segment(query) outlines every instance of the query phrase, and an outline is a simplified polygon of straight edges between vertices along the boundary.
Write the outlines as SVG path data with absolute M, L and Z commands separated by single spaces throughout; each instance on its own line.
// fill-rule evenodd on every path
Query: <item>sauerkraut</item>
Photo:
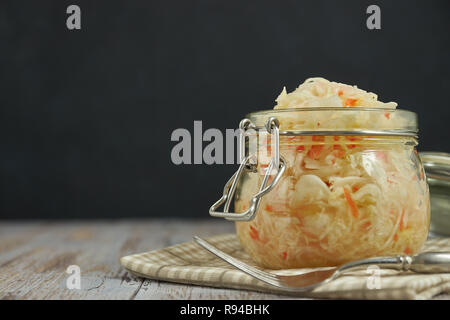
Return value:
M 429 197 L 423 169 L 417 155 L 414 138 L 408 137 L 330 136 L 280 136 L 280 153 L 284 159 L 287 167 L 276 187 L 262 198 L 256 217 L 252 222 L 236 222 L 237 233 L 242 245 L 255 262 L 265 267 L 274 269 L 328 266 L 333 266 L 354 260 L 372 256 L 403 254 L 412 254 L 419 251 L 427 237 L 429 222 Z M 376 95 L 351 86 L 328 81 L 319 77 L 307 80 L 289 95 L 284 88 L 277 100 L 275 109 L 320 107 L 365 108 L 380 108 L 379 121 L 395 120 L 385 115 L 385 108 L 395 110 L 396 104 L 379 102 Z M 271 141 L 267 135 L 258 146 L 257 173 L 247 172 L 238 186 L 235 208 L 238 213 L 247 209 L 251 199 L 260 186 L 271 156 Z M 280 118 L 280 127 L 299 122 L 331 121 L 328 119 L 308 119 L 308 115 L 298 118 L 298 113 L 284 113 Z M 361 108 L 361 115 L 335 124 L 350 130 L 355 127 L 355 122 L 367 121 Z
M 311 107 L 354 107 L 377 108 L 387 108 L 396 109 L 397 103 L 393 102 L 385 103 L 378 101 L 378 97 L 376 94 L 362 90 L 355 86 L 329 81 L 323 78 L 309 78 L 295 90 L 291 93 L 287 93 L 285 86 L 276 100 L 277 104 L 274 109 L 298 108 Z

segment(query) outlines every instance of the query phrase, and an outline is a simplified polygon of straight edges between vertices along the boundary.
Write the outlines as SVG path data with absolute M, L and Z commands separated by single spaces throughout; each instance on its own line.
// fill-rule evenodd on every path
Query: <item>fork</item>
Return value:
M 377 257 L 354 261 L 337 267 L 321 268 L 322 269 L 294 275 L 280 275 L 268 272 L 256 267 L 251 266 L 241 261 L 222 251 L 198 236 L 194 236 L 194 239 L 197 244 L 238 269 L 263 282 L 290 292 L 301 292 L 310 291 L 335 279 L 345 272 L 352 270 L 356 270 L 375 265 L 381 268 L 390 269 L 394 269 L 400 271 L 411 271 L 419 273 L 446 273 L 450 272 L 450 252 L 426 252 L 413 256 L 402 255 L 390 257 Z

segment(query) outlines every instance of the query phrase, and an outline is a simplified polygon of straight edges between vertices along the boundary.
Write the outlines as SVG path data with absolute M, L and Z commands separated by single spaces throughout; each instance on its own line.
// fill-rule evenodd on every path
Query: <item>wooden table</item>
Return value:
M 190 220 L 82 221 L 60 222 L 0 222 L 0 299 L 278 299 L 286 297 L 254 292 L 194 286 L 147 280 L 130 275 L 120 264 L 119 259 L 125 255 L 147 251 L 191 240 L 193 235 L 210 236 L 234 231 L 234 225 L 229 222 L 210 219 L 206 221 Z M 69 275 L 65 270 L 71 265 L 79 265 L 81 273 L 81 289 L 67 289 L 66 282 Z
M 57 222 L 0 222 L 0 299 L 290 299 L 290 297 L 255 292 L 184 285 L 143 279 L 132 276 L 120 265 L 119 258 L 125 255 L 147 251 L 191 240 L 193 235 L 210 236 L 234 231 L 233 223 L 224 221 L 207 219 L 209 220 L 162 220 Z M 81 272 L 81 289 L 67 289 L 66 282 L 69 276 L 66 270 L 70 265 L 79 265 Z M 449 294 L 437 298 L 450 298 Z

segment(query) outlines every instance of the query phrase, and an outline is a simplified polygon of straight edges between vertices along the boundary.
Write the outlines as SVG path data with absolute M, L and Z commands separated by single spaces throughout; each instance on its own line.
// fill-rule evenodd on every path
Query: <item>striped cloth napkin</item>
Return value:
M 204 249 L 194 242 L 186 242 L 166 248 L 143 253 L 126 256 L 121 258 L 121 264 L 130 272 L 138 276 L 156 280 L 215 287 L 240 289 L 282 294 L 292 294 L 264 283 L 236 269 Z M 429 299 L 436 295 L 443 293 L 450 293 L 450 274 L 420 274 L 409 272 L 403 273 L 393 270 L 376 269 L 376 267 L 344 274 L 332 281 L 309 292 L 296 293 L 297 296 L 316 298 L 373 299 Z M 225 234 L 206 239 L 211 243 L 223 251 L 249 264 L 255 265 L 242 248 L 236 234 Z M 423 251 L 445 251 L 450 252 L 450 238 L 436 238 L 428 240 L 424 246 Z M 270 271 L 279 274 L 299 274 L 313 269 L 290 269 L 284 270 Z

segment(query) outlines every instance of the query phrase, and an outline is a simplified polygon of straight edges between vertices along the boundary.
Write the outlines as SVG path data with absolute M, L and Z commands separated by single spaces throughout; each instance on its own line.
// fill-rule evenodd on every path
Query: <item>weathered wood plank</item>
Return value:
M 111 223 L 76 223 L 51 225 L 46 228 L 35 226 L 40 234 L 20 249 L 16 249 L 16 256 L 5 259 L 3 255 L 0 256 L 0 297 L 13 297 L 27 299 L 128 299 L 132 297 L 142 284 L 142 279 L 136 279 L 128 274 L 120 265 L 119 258 L 125 254 L 157 248 L 165 245 L 161 232 L 154 232 L 162 229 L 161 223 L 146 224 L 109 222 Z M 66 286 L 66 280 L 69 275 L 65 272 L 68 266 L 73 264 L 78 265 L 81 270 L 81 290 L 69 290 Z M 3 232 L 0 238 L 0 243 L 3 239 Z
M 225 231 L 222 225 L 193 221 L 189 223 L 173 220 L 160 221 L 85 222 L 55 223 L 1 223 L 0 228 L 0 298 L 33 299 L 129 299 L 135 297 L 143 284 L 143 279 L 132 276 L 122 268 L 119 262 L 120 257 L 129 254 L 146 251 L 167 246 L 176 243 L 192 239 L 193 231 L 198 230 L 198 234 L 205 236 Z M 81 270 L 81 290 L 69 290 L 66 286 L 66 280 L 69 275 L 65 272 L 68 266 L 73 264 L 78 265 Z
M 190 240 L 195 235 L 206 237 L 226 232 L 234 232 L 234 227 L 232 223 L 219 220 L 143 220 L 64 222 L 0 222 L 0 299 L 224 299 L 236 299 L 240 300 L 255 299 L 289 299 L 289 297 L 247 291 L 184 285 L 143 279 L 132 276 L 121 267 L 119 260 L 122 256 L 151 250 Z M 66 286 L 66 281 L 69 275 L 65 272 L 68 266 L 73 264 L 78 265 L 81 270 L 81 290 L 69 290 Z M 437 296 L 436 299 L 450 299 L 450 294 Z

